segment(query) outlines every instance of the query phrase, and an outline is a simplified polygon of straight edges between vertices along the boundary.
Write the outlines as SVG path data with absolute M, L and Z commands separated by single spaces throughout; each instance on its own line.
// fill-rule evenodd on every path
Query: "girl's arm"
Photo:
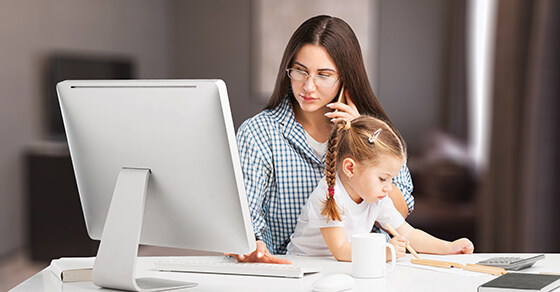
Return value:
M 346 261 L 350 262 L 352 260 L 351 253 L 351 243 L 347 239 L 346 233 L 343 227 L 327 227 L 323 228 L 320 228 L 323 237 L 330 251 L 333 255 L 338 261 Z
M 414 228 L 405 221 L 403 224 L 396 229 L 398 233 L 409 240 L 411 246 L 418 252 L 434 254 L 447 254 L 470 253 L 474 252 L 474 246 L 470 240 L 463 238 L 456 240 L 452 242 L 439 239 L 419 229 Z

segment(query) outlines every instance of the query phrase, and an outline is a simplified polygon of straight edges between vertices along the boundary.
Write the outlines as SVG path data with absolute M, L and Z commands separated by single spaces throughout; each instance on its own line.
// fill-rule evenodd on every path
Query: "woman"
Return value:
M 255 261 L 283 263 L 288 262 L 271 254 L 284 254 L 302 208 L 324 174 L 324 159 L 327 139 L 333 123 L 338 120 L 351 120 L 363 114 L 375 116 L 395 128 L 373 92 L 368 80 L 358 40 L 349 25 L 339 18 L 322 15 L 307 20 L 294 32 L 285 49 L 272 95 L 262 112 L 244 122 L 238 130 L 237 139 L 257 245 L 257 250 L 249 255 L 235 256 L 240 261 Z M 413 209 L 412 184 L 408 169 L 405 164 L 393 182 L 397 186 L 390 195 L 396 207 L 405 217 Z M 336 100 L 342 87 L 347 104 Z

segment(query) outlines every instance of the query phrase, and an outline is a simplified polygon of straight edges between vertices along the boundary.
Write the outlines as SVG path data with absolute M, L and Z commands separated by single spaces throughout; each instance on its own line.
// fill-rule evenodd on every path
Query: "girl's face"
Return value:
M 370 203 L 374 203 L 378 200 L 385 198 L 392 189 L 393 188 L 392 179 L 397 176 L 405 162 L 402 159 L 393 157 L 385 157 L 380 159 L 380 163 L 374 166 L 362 163 L 355 165 L 353 174 L 350 179 L 347 180 L 347 190 L 350 196 L 356 203 L 361 203 L 363 201 Z
M 290 68 L 297 69 L 307 73 L 310 76 L 304 81 L 298 81 L 290 78 L 293 93 L 300 107 L 303 111 L 308 113 L 315 112 L 320 109 L 324 111 L 330 111 L 325 106 L 335 98 L 341 83 L 340 81 L 335 83 L 333 87 L 318 87 L 315 83 L 313 76 L 317 79 L 330 77 L 336 80 L 340 77 L 338 73 L 337 68 L 330 56 L 324 47 L 316 45 L 306 44 L 299 49 L 295 56 Z

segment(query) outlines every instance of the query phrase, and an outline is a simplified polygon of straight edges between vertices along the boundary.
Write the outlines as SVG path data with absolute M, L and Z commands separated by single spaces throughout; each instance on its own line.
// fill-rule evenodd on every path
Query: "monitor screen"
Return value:
M 67 138 L 88 233 L 92 238 L 101 240 L 93 276 L 96 283 L 97 265 L 105 248 L 114 262 L 115 254 L 130 254 L 135 262 L 138 243 L 143 244 L 241 254 L 247 254 L 256 248 L 240 164 L 231 114 L 225 83 L 220 80 L 83 80 L 60 82 L 57 87 Z

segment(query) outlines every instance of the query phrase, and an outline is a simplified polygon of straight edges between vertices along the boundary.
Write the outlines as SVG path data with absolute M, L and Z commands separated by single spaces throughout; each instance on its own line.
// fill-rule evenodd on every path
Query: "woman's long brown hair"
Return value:
M 318 45 L 324 47 L 331 57 L 339 72 L 342 81 L 345 85 L 345 89 L 350 95 L 360 113 L 376 117 L 386 122 L 393 127 L 392 123 L 373 91 L 368 79 L 359 42 L 351 27 L 342 19 L 325 15 L 320 15 L 311 18 L 301 24 L 291 37 L 285 49 L 278 72 L 273 93 L 264 109 L 274 109 L 291 90 L 290 81 L 285 70 L 291 67 L 295 55 L 301 47 L 307 44 Z
M 286 73 L 286 69 L 291 68 L 294 57 L 301 47 L 308 44 L 317 45 L 324 47 L 332 59 L 338 70 L 345 87 L 360 114 L 372 116 L 386 122 L 397 135 L 406 148 L 406 143 L 390 119 L 373 91 L 367 76 L 361 49 L 359 42 L 352 28 L 342 19 L 325 15 L 320 15 L 308 19 L 298 27 L 289 40 L 282 57 L 272 95 L 265 106 L 265 109 L 272 109 L 279 105 L 289 92 L 293 102 L 295 98 L 291 92 L 291 85 L 290 80 Z M 333 102 L 337 100 L 335 95 Z

